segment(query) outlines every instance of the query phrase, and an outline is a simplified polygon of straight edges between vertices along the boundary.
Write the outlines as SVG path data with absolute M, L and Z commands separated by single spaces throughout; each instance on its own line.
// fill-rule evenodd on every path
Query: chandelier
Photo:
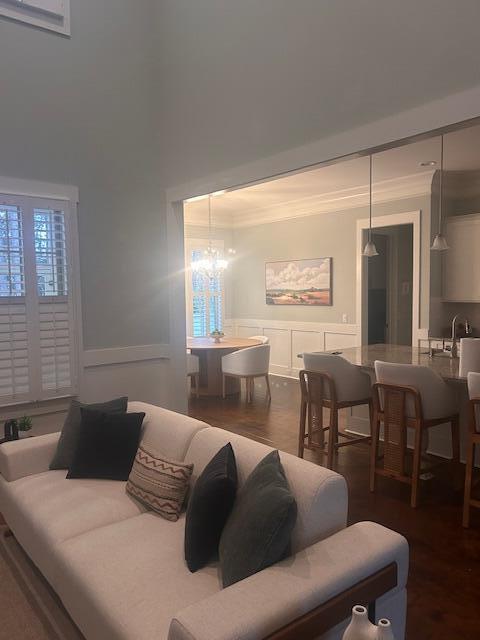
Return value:
M 220 251 L 213 247 L 212 238 L 212 209 L 211 204 L 212 194 L 208 194 L 208 198 L 209 230 L 208 247 L 203 253 L 202 257 L 193 260 L 191 264 L 192 271 L 201 275 L 207 278 L 213 278 L 223 273 L 228 267 L 228 260 L 225 259 Z

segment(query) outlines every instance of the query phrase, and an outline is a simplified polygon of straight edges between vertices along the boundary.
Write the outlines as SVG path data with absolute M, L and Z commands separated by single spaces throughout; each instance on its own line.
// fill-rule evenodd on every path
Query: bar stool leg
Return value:
M 414 452 L 412 476 L 411 503 L 411 508 L 416 508 L 418 501 L 418 490 L 421 468 L 421 459 L 422 437 L 422 433 L 423 431 L 420 425 L 417 425 L 415 432 L 415 437 Z
M 376 488 L 376 466 L 378 455 L 379 434 L 380 428 L 380 422 L 376 414 L 373 414 L 371 431 L 372 429 L 372 437 L 370 457 L 370 491 L 374 492 Z
M 469 434 L 468 439 L 466 455 L 465 484 L 464 493 L 463 516 L 463 527 L 468 528 L 470 523 L 470 507 L 471 493 L 473 470 L 474 464 L 475 444 L 472 440 Z
M 330 409 L 329 428 L 328 450 L 327 452 L 327 466 L 329 469 L 333 469 L 333 462 L 334 456 L 336 449 L 336 444 L 338 444 L 338 410 L 335 406 Z
M 298 457 L 303 458 L 304 454 L 305 436 L 305 432 L 307 409 L 307 403 L 303 400 L 301 401 L 300 414 L 299 436 L 298 449 Z

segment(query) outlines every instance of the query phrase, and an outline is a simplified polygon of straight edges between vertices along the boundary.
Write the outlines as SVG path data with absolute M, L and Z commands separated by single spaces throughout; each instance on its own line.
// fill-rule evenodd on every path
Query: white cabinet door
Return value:
M 449 250 L 445 253 L 443 279 L 443 297 L 445 301 L 464 302 L 480 302 L 480 213 L 450 218 L 447 223 L 446 234 Z

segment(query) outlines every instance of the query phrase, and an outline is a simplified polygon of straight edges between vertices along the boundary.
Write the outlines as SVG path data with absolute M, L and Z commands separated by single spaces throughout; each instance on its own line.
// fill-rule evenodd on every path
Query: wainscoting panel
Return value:
M 246 338 L 250 337 L 254 335 L 263 335 L 263 331 L 259 331 L 259 326 L 250 326 L 241 324 L 237 326 L 237 329 L 235 335 L 238 337 L 242 337 Z
M 357 336 L 352 334 L 344 333 L 335 333 L 327 331 L 324 334 L 324 350 L 328 351 L 351 347 L 356 346 L 357 342 Z
M 297 374 L 303 367 L 303 359 L 298 357 L 298 355 L 307 352 L 324 351 L 323 345 L 322 334 L 317 331 L 309 331 L 291 330 L 291 367 Z
M 264 335 L 268 337 L 271 346 L 270 373 L 290 377 L 298 377 L 298 373 L 303 367 L 303 360 L 297 356 L 303 352 L 333 350 L 355 346 L 360 342 L 357 326 L 349 324 L 304 322 L 294 322 L 275 320 L 249 319 L 229 319 L 225 322 L 226 334 L 241 337 L 249 337 L 255 335 Z
M 267 327 L 263 327 L 263 334 L 269 338 L 269 343 L 271 348 L 270 353 L 270 372 L 282 375 L 290 375 L 291 363 L 290 333 L 288 329 L 282 329 Z

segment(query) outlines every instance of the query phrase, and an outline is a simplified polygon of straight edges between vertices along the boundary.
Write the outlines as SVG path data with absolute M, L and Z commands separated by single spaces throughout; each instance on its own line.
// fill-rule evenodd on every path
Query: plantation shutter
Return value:
M 207 336 L 215 329 L 222 330 L 224 317 L 224 280 L 221 274 L 212 278 L 208 278 L 191 270 L 190 266 L 192 262 L 201 258 L 207 245 L 203 240 L 190 240 L 186 254 L 188 262 L 186 268 L 187 280 L 186 284 L 187 296 L 187 306 L 189 310 L 188 327 L 189 334 L 195 337 L 202 337 Z
M 65 212 L 59 209 L 46 209 L 34 208 L 34 228 L 36 275 L 39 310 L 41 375 L 42 395 L 49 397 L 69 394 L 72 390 L 72 345 L 73 341 L 72 328 L 72 306 L 69 294 L 68 256 L 67 245 L 67 228 Z
M 4 405 L 72 395 L 76 394 L 76 337 L 74 327 L 75 317 L 72 290 L 70 211 L 67 202 L 28 198 L 0 196 L 0 404 Z
M 4 204 L 0 203 L 0 403 L 28 400 L 30 389 L 29 379 L 27 327 L 25 296 L 25 282 L 23 248 L 22 214 L 19 206 L 12 204 Z

